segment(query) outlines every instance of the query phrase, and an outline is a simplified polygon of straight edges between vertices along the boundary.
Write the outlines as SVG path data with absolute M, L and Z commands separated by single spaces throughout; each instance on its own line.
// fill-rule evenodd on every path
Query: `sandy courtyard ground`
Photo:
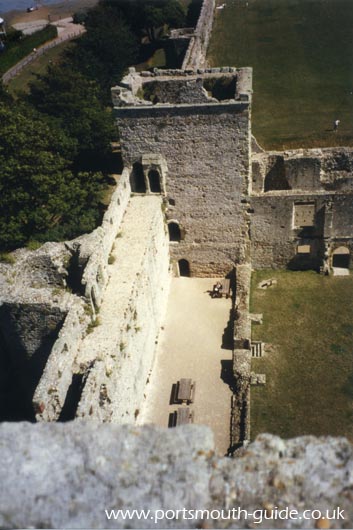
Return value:
M 232 350 L 222 348 L 231 308 L 231 299 L 212 299 L 207 292 L 216 281 L 213 279 L 183 278 L 173 278 L 172 281 L 165 324 L 161 334 L 154 366 L 149 382 L 146 386 L 146 399 L 139 418 L 139 424 L 150 423 L 167 427 L 169 415 L 181 405 L 170 405 L 172 386 L 181 378 L 192 378 L 196 383 L 195 401 L 189 406 L 194 412 L 194 423 L 208 425 L 214 432 L 217 450 L 221 454 L 225 454 L 229 446 L 230 429 L 231 391 L 228 385 L 223 381 L 222 377 L 226 378 L 231 366 Z

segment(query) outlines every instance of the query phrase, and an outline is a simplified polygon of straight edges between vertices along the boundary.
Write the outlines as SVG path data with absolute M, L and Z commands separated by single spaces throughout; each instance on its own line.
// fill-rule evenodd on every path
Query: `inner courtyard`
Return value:
M 195 393 L 193 403 L 188 405 L 193 414 L 193 420 L 195 424 L 207 425 L 213 429 L 216 447 L 219 454 L 226 454 L 230 444 L 230 414 L 232 391 L 232 350 L 230 346 L 232 338 L 230 319 L 232 304 L 231 298 L 211 298 L 210 292 L 217 279 L 209 278 L 193 278 L 181 277 L 172 279 L 165 321 L 160 337 L 155 360 L 145 393 L 146 397 L 141 413 L 138 417 L 138 424 L 151 423 L 164 427 L 169 425 L 169 415 L 183 405 L 175 403 L 171 404 L 172 390 L 174 385 L 183 378 L 191 378 L 195 383 Z

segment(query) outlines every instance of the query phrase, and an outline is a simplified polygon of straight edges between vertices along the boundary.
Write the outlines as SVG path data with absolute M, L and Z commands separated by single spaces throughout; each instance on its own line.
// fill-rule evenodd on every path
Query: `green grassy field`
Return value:
M 20 39 L 15 41 L 9 41 L 6 50 L 0 54 L 0 75 L 2 75 L 21 60 L 32 52 L 34 48 L 37 48 L 43 44 L 57 37 L 57 28 L 49 25 L 41 30 L 36 32 L 33 34 L 28 36 L 24 36 Z
M 260 143 L 267 149 L 345 145 L 353 146 L 353 1 L 348 0 L 227 0 L 225 9 L 217 11 L 209 51 L 209 60 L 213 66 L 252 66 L 254 70 L 253 132 Z M 337 133 L 331 132 L 334 119 L 341 119 L 340 127 Z
M 304 434 L 346 436 L 353 440 L 353 276 L 343 277 L 324 277 L 313 272 L 261 271 L 253 274 L 252 281 L 251 311 L 263 314 L 263 324 L 252 326 L 252 340 L 261 340 L 271 346 L 262 358 L 252 360 L 253 372 L 266 374 L 267 382 L 265 386 L 251 388 L 251 438 L 262 432 L 269 432 L 288 438 Z M 273 277 L 278 278 L 278 284 L 266 290 L 256 289 L 257 285 L 261 280 Z
M 29 90 L 29 83 L 35 80 L 37 75 L 44 75 L 49 64 L 58 64 L 62 59 L 63 52 L 73 46 L 72 42 L 65 42 L 48 50 L 42 55 L 38 56 L 35 60 L 23 68 L 19 74 L 11 80 L 9 82 L 7 86 L 10 93 L 15 96 L 20 93 L 27 93 Z

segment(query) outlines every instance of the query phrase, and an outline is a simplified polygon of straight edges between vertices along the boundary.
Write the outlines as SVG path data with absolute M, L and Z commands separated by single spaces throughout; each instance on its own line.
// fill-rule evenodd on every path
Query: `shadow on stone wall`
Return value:
M 58 337 L 65 315 L 56 308 L 47 309 L 46 315 L 42 306 L 38 309 L 38 313 L 31 307 L 22 306 L 21 310 L 9 304 L 4 304 L 0 309 L 0 368 L 1 374 L 0 379 L 1 383 L 0 400 L 0 421 L 18 421 L 22 420 L 35 421 L 32 403 L 33 394 L 40 379 L 54 343 Z M 32 319 L 36 313 L 41 322 L 42 326 Z

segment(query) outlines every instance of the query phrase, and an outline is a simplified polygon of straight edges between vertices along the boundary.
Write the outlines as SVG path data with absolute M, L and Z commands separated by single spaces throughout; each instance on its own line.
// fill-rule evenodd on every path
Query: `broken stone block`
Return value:
M 277 284 L 277 280 L 272 278 L 273 279 L 269 279 L 261 281 L 258 285 L 258 288 L 261 289 L 266 289 L 269 287 L 273 286 Z
M 261 385 L 265 385 L 266 383 L 266 374 L 257 374 L 253 372 L 251 374 L 250 380 L 250 384 L 256 386 Z
M 260 314 L 250 313 L 249 316 L 252 323 L 261 324 L 263 323 L 263 314 Z

